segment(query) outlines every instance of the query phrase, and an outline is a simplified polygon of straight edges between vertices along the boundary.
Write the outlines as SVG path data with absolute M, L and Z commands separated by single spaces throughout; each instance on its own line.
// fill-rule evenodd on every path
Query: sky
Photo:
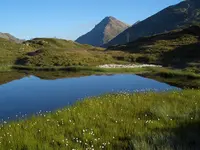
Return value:
M 9 33 L 19 38 L 24 39 L 29 39 L 37 37 L 53 37 L 62 38 L 70 40 L 74 40 L 89 31 L 104 18 L 107 16 L 112 16 L 128 24 L 132 25 L 139 20 L 141 21 L 163 9 L 166 7 L 179 3 L 182 0 L 97 0 L 32 0 L 1 0 L 0 11 L 0 32 Z

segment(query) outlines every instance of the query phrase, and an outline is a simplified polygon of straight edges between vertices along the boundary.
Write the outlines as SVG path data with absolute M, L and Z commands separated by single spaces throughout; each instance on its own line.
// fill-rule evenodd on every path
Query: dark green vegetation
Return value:
M 53 113 L 31 118 L 27 120 L 7 124 L 3 124 L 0 129 L 0 149 L 36 149 L 40 150 L 47 149 L 84 149 L 88 148 L 93 149 L 157 149 L 200 149 L 200 128 L 199 124 L 200 120 L 200 91 L 185 90 L 180 92 L 149 93 L 131 94 L 120 94 L 108 95 L 92 98 L 76 104 L 72 107 L 57 111 Z
M 176 5 L 171 6 L 146 19 L 145 20 L 138 23 L 129 28 L 120 34 L 115 38 L 109 42 L 104 46 L 109 46 L 117 44 L 123 44 L 127 42 L 127 34 L 131 35 L 130 36 L 130 41 L 136 40 L 136 39 L 140 37 L 149 36 L 160 33 L 164 33 L 164 32 L 176 29 L 179 29 L 192 24 L 199 24 L 200 18 L 200 1 L 198 0 L 185 0 L 180 3 Z
M 120 21 L 113 17 L 106 17 L 97 25 L 96 25 L 94 29 L 86 34 L 80 37 L 75 41 L 82 44 L 89 44 L 95 46 L 101 46 L 106 43 L 108 42 L 122 32 L 130 26 Z
M 191 26 L 191 27 L 181 30 L 177 30 L 166 33 L 148 37 L 141 38 L 133 42 L 131 42 L 125 45 L 113 46 L 108 49 L 109 50 L 120 50 L 124 52 L 128 52 L 130 54 L 129 55 L 125 57 L 121 57 L 122 61 L 124 59 L 130 58 L 133 62 L 152 63 L 160 64 L 165 66 L 169 66 L 177 68 L 185 68 L 191 71 L 195 72 L 199 72 L 200 48 L 199 50 L 200 44 L 200 27 L 198 26 Z

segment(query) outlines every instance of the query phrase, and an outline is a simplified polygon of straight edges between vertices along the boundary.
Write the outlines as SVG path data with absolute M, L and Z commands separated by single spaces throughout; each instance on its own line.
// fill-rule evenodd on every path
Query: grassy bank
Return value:
M 101 97 L 90 98 L 78 103 L 71 107 L 48 114 L 43 115 L 26 120 L 2 125 L 0 129 L 0 149 L 47 149 L 49 150 L 58 149 L 130 149 L 199 149 L 200 147 L 200 123 L 200 91 L 194 90 L 185 90 L 181 92 L 133 94 L 118 94 L 101 96 Z
M 140 74 L 141 76 L 154 79 L 155 80 L 167 83 L 171 85 L 177 86 L 185 89 L 189 89 L 193 88 L 198 89 L 200 88 L 200 76 L 199 74 L 187 71 L 173 69 L 167 68 L 151 68 L 150 67 L 149 72 Z
M 52 67 L 38 67 L 30 66 L 26 66 L 14 65 L 16 66 L 12 66 L 12 70 L 13 69 L 21 71 L 19 70 L 23 71 L 21 70 L 30 71 L 66 71 L 70 72 L 68 71 L 75 72 L 81 72 L 86 71 L 96 73 L 100 72 L 105 73 L 103 72 L 107 73 L 105 72 L 112 73 L 125 73 L 129 72 L 130 73 L 134 73 L 138 72 L 151 70 L 152 69 L 148 69 L 151 67 L 137 68 L 101 68 L 93 66 L 67 66 L 69 67 L 65 66 L 61 67 L 56 66 Z

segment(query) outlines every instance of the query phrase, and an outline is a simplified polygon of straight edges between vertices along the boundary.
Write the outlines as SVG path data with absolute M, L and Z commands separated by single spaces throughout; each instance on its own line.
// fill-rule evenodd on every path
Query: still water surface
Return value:
M 82 77 L 70 78 L 51 80 L 46 80 L 33 76 L 25 77 L 21 79 L 17 80 L 1 85 L 0 86 L 0 119 L 8 120 L 8 116 L 11 119 L 16 119 L 16 114 L 17 117 L 22 116 L 25 114 L 30 115 L 34 114 L 40 111 L 44 112 L 47 111 L 51 111 L 70 105 L 74 103 L 78 100 L 82 99 L 86 97 L 95 96 L 108 93 L 141 91 L 148 90 L 161 91 L 177 89 L 177 88 L 164 83 L 134 75 L 126 74 L 120 74 L 116 75 L 103 75 L 99 76 L 95 75 Z

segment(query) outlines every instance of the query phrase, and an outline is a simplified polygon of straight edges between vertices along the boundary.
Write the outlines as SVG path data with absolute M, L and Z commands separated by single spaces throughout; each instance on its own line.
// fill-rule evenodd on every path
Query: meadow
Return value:
M 41 150 L 70 149 L 153 149 L 200 149 L 200 140 L 199 136 L 200 130 L 199 126 L 200 116 L 200 90 L 184 90 L 182 91 L 168 91 L 160 93 L 150 92 L 130 94 L 128 93 L 110 94 L 97 97 L 88 98 L 70 107 L 44 114 L 39 112 L 37 116 L 15 122 L 8 122 L 4 121 L 0 129 L 0 149 L 36 150 L 35 149 Z

